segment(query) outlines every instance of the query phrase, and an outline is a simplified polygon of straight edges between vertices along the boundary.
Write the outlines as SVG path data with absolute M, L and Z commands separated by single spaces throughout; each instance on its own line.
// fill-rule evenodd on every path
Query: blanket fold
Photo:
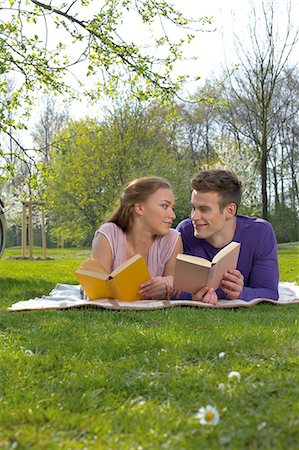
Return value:
M 48 296 L 43 296 L 40 298 L 36 298 L 18 302 L 9 307 L 7 311 L 19 311 L 49 309 L 66 309 L 90 306 L 104 309 L 123 310 L 152 310 L 180 306 L 184 306 L 212 308 L 225 308 L 248 307 L 261 303 L 269 303 L 279 305 L 299 304 L 299 287 L 296 283 L 282 282 L 279 285 L 279 298 L 277 301 L 263 298 L 258 298 L 248 301 L 238 300 L 219 300 L 216 306 L 200 302 L 189 300 L 144 300 L 129 302 L 106 299 L 101 299 L 93 301 L 85 300 L 81 298 L 79 285 L 59 284 L 52 290 Z

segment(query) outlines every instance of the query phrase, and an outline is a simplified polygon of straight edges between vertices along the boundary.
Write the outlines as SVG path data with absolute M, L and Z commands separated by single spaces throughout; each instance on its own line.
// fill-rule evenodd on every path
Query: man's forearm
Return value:
M 240 299 L 247 301 L 251 300 L 255 298 L 267 298 L 275 300 L 279 299 L 278 298 L 278 291 L 274 289 L 264 288 L 258 288 L 244 287 L 240 295 Z

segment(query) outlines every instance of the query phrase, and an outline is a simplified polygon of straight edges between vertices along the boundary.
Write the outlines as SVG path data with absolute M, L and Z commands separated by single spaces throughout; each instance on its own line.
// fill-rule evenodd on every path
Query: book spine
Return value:
M 106 281 L 112 294 L 113 298 L 122 301 L 131 301 L 140 300 L 141 296 L 138 293 L 134 292 L 133 294 L 132 290 L 125 291 L 120 288 L 118 282 L 113 278 L 111 278 Z
M 217 264 L 214 264 L 210 269 L 208 276 L 207 285 L 207 287 L 216 289 L 218 288 L 222 278 L 223 274 L 220 272 L 218 270 Z
M 112 297 L 115 299 L 121 299 L 122 295 L 122 293 L 117 283 L 116 282 L 113 278 L 109 278 L 106 282 L 112 294 Z

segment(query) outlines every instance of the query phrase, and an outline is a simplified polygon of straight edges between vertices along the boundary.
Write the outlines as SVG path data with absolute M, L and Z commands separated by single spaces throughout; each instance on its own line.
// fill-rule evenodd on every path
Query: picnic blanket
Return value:
M 93 301 L 82 299 L 80 293 L 80 286 L 76 285 L 62 284 L 57 284 L 55 288 L 51 291 L 49 295 L 15 303 L 7 310 L 12 311 L 19 311 L 47 309 L 66 309 L 80 307 L 94 307 L 106 309 L 121 310 L 148 310 L 162 309 L 171 307 L 184 306 L 212 308 L 225 308 L 248 307 L 261 303 L 271 303 L 277 305 L 299 304 L 299 287 L 296 283 L 282 282 L 279 285 L 279 297 L 278 301 L 264 298 L 257 298 L 250 301 L 236 300 L 219 300 L 216 306 L 205 303 L 189 300 L 144 300 L 129 302 L 107 299 L 101 299 Z

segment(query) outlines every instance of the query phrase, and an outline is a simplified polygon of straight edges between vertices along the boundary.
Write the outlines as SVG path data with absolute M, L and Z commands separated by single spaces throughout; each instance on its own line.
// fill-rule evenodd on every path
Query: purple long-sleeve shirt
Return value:
M 270 223 L 262 219 L 237 215 L 236 228 L 233 241 L 241 243 L 240 252 L 237 268 L 244 277 L 244 287 L 239 297 L 246 301 L 256 298 L 268 298 L 278 300 L 278 291 L 279 273 L 276 238 L 273 229 Z M 211 260 L 220 249 L 212 246 L 204 239 L 199 239 L 194 236 L 194 228 L 191 219 L 186 219 L 178 224 L 177 229 L 181 234 L 184 248 L 184 253 L 205 258 Z M 216 290 L 218 298 L 225 298 L 225 295 L 221 289 Z M 190 298 L 190 294 L 183 293 L 183 298 Z

